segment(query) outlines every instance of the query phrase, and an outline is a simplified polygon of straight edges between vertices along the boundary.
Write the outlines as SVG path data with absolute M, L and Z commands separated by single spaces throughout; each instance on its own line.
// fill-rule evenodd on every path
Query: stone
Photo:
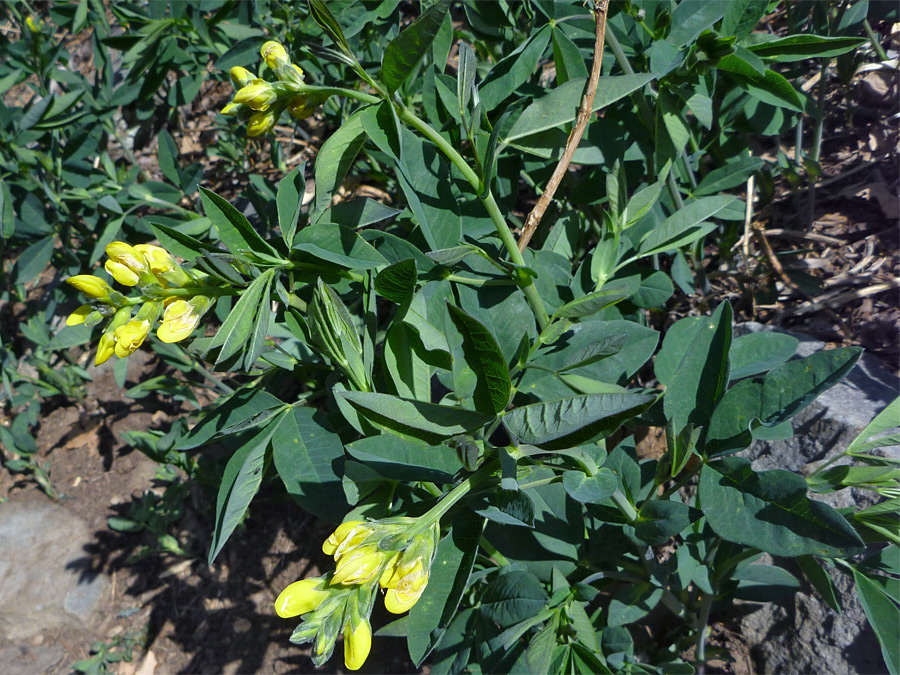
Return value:
M 35 675 L 49 672 L 56 669 L 62 662 L 65 656 L 63 649 L 58 647 L 21 645 L 17 646 L 0 647 L 0 671 L 6 675 Z
M 18 641 L 42 634 L 46 631 L 66 627 L 81 628 L 92 619 L 107 594 L 109 581 L 105 574 L 95 572 L 83 548 L 93 540 L 87 524 L 63 507 L 42 498 L 19 502 L 8 502 L 0 505 L 0 636 L 12 641 Z
M 879 645 L 857 597 L 852 578 L 841 570 L 830 570 L 843 612 L 839 616 L 807 585 L 787 602 L 762 605 L 742 604 L 741 634 L 751 643 L 751 655 L 759 672 L 773 673 L 827 673 L 835 675 L 886 672 Z M 807 474 L 822 460 L 841 453 L 875 416 L 900 394 L 900 378 L 891 373 L 876 359 L 865 354 L 844 380 L 823 393 L 811 404 L 791 419 L 795 435 L 783 441 L 757 441 L 741 454 L 752 461 L 755 470 L 785 469 Z M 852 506 L 865 507 L 881 500 L 874 492 L 854 489 L 823 495 L 810 495 L 837 508 Z M 800 341 L 796 356 L 804 357 L 823 349 L 825 344 L 802 335 L 790 333 Z M 756 323 L 736 325 L 735 335 L 773 329 Z M 900 446 L 891 446 L 874 451 L 886 456 L 900 457 Z M 801 578 L 800 570 L 789 561 L 775 560 Z

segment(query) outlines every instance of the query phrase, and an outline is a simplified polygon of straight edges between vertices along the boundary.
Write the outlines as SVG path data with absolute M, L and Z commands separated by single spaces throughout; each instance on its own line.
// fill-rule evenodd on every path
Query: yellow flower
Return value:
M 232 103 L 228 103 L 221 109 L 220 113 L 227 116 L 231 116 L 236 115 L 239 113 L 243 106 L 242 104 Z
M 345 625 L 343 633 L 344 635 L 344 649 L 345 665 L 348 670 L 358 670 L 365 662 L 370 652 L 372 639 L 371 627 L 368 621 L 364 619 L 354 628 L 349 620 Z
M 422 558 L 416 558 L 413 562 L 402 565 L 398 565 L 394 573 L 385 585 L 388 589 L 385 598 L 385 608 L 391 613 L 400 614 L 410 609 L 417 601 L 422 594 L 428 582 L 428 572 L 425 568 Z
M 314 610 L 320 605 L 323 600 L 329 596 L 329 591 L 322 590 L 323 584 L 323 578 L 309 578 L 292 583 L 281 592 L 275 601 L 275 610 L 278 616 L 284 618 L 289 618 L 301 615 Z
M 358 585 L 366 584 L 379 574 L 387 556 L 386 552 L 380 550 L 374 545 L 364 545 L 351 550 L 341 557 L 338 563 L 332 579 L 333 584 Z
M 305 119 L 311 116 L 315 111 L 315 107 L 307 107 L 307 96 L 299 95 L 292 98 L 289 103 L 287 109 L 290 115 L 296 119 Z
M 83 304 L 70 314 L 66 321 L 66 326 L 73 326 L 83 324 L 87 317 L 93 310 L 92 306 L 88 304 Z
M 158 246 L 147 244 L 141 244 L 133 247 L 138 253 L 142 254 L 149 265 L 151 271 L 156 274 L 170 271 L 176 266 L 174 261 L 170 254 L 163 248 Z
M 130 321 L 126 324 L 117 328 L 114 333 L 115 339 L 115 353 L 120 358 L 124 358 L 128 356 L 138 349 L 146 338 L 151 326 L 149 320 L 136 318 Z
M 99 342 L 94 364 L 98 366 L 110 359 L 115 352 L 115 347 L 116 341 L 114 336 L 108 333 L 104 333 L 101 337 Z
M 119 241 L 115 241 L 107 245 L 106 252 L 110 259 L 129 268 L 134 272 L 139 274 L 148 271 L 149 267 L 142 253 L 132 246 L 124 242 Z
M 230 69 L 230 78 L 236 87 L 243 87 L 249 84 L 254 79 L 254 75 L 247 69 L 239 66 L 235 66 Z
M 92 275 L 77 275 L 67 279 L 66 282 L 87 296 L 93 298 L 104 300 L 108 299 L 111 289 L 107 282 L 100 278 Z
M 341 555 L 338 551 L 339 547 L 343 551 L 356 545 L 362 542 L 373 530 L 362 521 L 355 520 L 345 522 L 338 526 L 334 532 L 323 542 L 322 549 L 326 555 Z
M 247 105 L 254 110 L 261 111 L 267 110 L 277 99 L 277 94 L 271 85 L 261 80 L 259 80 L 242 88 L 234 95 L 233 102 Z
M 289 57 L 284 47 L 278 41 L 268 41 L 261 46 L 261 55 L 270 69 L 274 71 L 279 66 L 290 62 Z
M 268 132 L 275 126 L 276 118 L 274 114 L 270 111 L 258 112 L 251 115 L 248 121 L 247 135 L 252 137 L 259 136 Z
M 178 342 L 188 337 L 196 327 L 199 322 L 201 313 L 196 306 L 182 299 L 176 299 L 167 303 L 161 326 L 157 329 L 157 337 L 162 341 L 168 343 Z
M 111 259 L 108 259 L 104 266 L 107 272 L 120 284 L 131 287 L 136 286 L 140 280 L 140 275 L 128 266 Z
M 36 20 L 31 16 L 26 17 L 26 24 L 29 29 L 32 33 L 38 33 L 43 29 L 44 23 L 41 19 Z

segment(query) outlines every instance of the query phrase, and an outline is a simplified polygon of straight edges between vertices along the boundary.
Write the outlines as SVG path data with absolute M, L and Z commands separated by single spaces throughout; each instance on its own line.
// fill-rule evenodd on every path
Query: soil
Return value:
M 121 533 L 107 527 L 110 516 L 127 517 L 132 503 L 149 491 L 160 495 L 166 485 L 155 477 L 158 465 L 122 440 L 124 432 L 169 428 L 175 419 L 190 412 L 189 405 L 154 396 L 134 400 L 123 397 L 110 364 L 90 371 L 94 377 L 81 401 L 46 400 L 37 432 L 40 462 L 46 463 L 61 504 L 88 523 L 95 536 L 84 552 L 92 570 L 110 575 L 111 593 L 100 620 L 92 625 L 43 634 L 40 645 L 64 648 L 67 657 L 52 672 L 69 673 L 71 664 L 88 657 L 92 642 L 133 644 L 133 659 L 109 666 L 121 675 L 163 673 L 312 672 L 307 649 L 293 646 L 288 639 L 296 622 L 276 618 L 272 601 L 289 582 L 327 570 L 328 561 L 319 548 L 330 529 L 270 490 L 254 501 L 248 518 L 212 567 L 206 564 L 215 493 L 193 485 L 185 502 L 185 514 L 169 531 L 191 555 L 156 553 L 136 562 L 130 559 L 144 547 L 157 544 L 151 533 Z M 880 357 L 893 371 L 900 371 L 900 308 L 896 280 L 900 274 L 897 189 L 898 185 L 897 80 L 880 76 L 868 84 L 859 76 L 849 86 L 828 78 L 820 187 L 813 203 L 809 186 L 776 185 L 779 196 L 753 216 L 745 279 L 715 272 L 721 257 L 713 250 L 706 261 L 712 287 L 706 298 L 694 298 L 674 308 L 665 323 L 687 314 L 705 311 L 705 299 L 731 297 L 741 318 L 779 324 L 836 344 L 858 344 Z M 178 128 L 170 129 L 186 163 L 203 162 L 205 186 L 233 199 L 244 185 L 237 171 L 208 156 L 205 149 L 215 142 L 214 112 L 226 102 L 231 90 L 209 83 L 192 106 L 181 111 Z M 296 129 L 278 128 L 288 167 L 312 156 L 330 131 L 314 117 Z M 721 672 L 752 672 L 746 644 L 725 625 L 715 624 L 710 643 L 731 657 L 712 665 Z M 378 639 L 362 672 L 415 672 L 400 640 Z M 0 470 L 0 500 L 49 499 L 35 482 Z M 252 172 L 279 179 L 263 141 L 253 144 L 241 173 Z M 127 387 L 163 370 L 147 351 L 132 355 Z M 152 179 L 159 176 L 154 150 L 135 147 L 137 158 Z M 328 662 L 322 672 L 343 672 L 340 656 Z M 9 425 L 12 412 L 7 410 L 0 423 Z M 759 300 L 766 288 L 771 291 L 769 301 Z M 778 148 L 759 148 L 761 157 Z

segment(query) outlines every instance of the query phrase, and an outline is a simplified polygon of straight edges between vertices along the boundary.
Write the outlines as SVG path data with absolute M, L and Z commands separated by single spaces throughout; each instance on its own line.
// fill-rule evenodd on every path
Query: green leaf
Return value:
M 334 222 L 355 229 L 359 229 L 370 226 L 385 223 L 392 220 L 402 212 L 402 210 L 392 208 L 372 199 L 366 197 L 341 202 L 325 210 L 319 219 L 319 222 Z M 374 230 L 374 234 L 385 235 Z
M 401 160 L 400 123 L 392 104 L 388 100 L 366 108 L 362 111 L 362 124 L 367 135 L 381 151 L 396 160 Z
M 828 557 L 855 555 L 863 550 L 863 543 L 852 527 L 840 514 L 827 504 L 808 499 L 805 479 L 793 472 L 780 470 L 754 472 L 748 460 L 731 456 L 706 465 L 702 469 L 698 491 L 699 500 L 710 527 L 722 538 L 735 543 L 760 549 L 774 555 L 790 557 L 813 555 Z
M 236 527 L 243 518 L 251 501 L 258 491 L 264 472 L 266 451 L 278 425 L 277 422 L 268 425 L 249 440 L 233 454 L 227 463 L 217 497 L 216 512 L 216 526 L 210 546 L 208 564 L 211 565 Z
M 304 176 L 305 162 L 304 162 L 283 177 L 278 184 L 276 199 L 279 226 L 284 242 L 288 248 L 291 248 L 296 231 L 306 185 Z
M 896 675 L 900 670 L 900 642 L 896 639 L 900 631 L 900 609 L 897 604 L 897 600 L 891 598 L 868 576 L 854 568 L 853 573 L 858 595 L 866 615 L 878 639 L 887 668 L 891 675 Z
M 704 319 L 696 324 L 696 331 L 663 397 L 663 403 L 666 419 L 674 422 L 675 433 L 679 433 L 689 423 L 697 427 L 706 427 L 713 412 L 727 385 L 729 378 L 729 365 L 728 356 L 732 339 L 732 308 L 727 301 L 720 305 L 709 319 Z
M 838 56 L 852 51 L 866 42 L 866 38 L 861 38 L 838 36 L 833 37 L 804 34 L 798 34 L 774 40 L 767 41 L 748 46 L 747 49 L 760 58 L 771 59 L 781 63 L 805 60 L 811 58 L 828 58 Z
M 158 143 L 157 155 L 160 169 L 167 180 L 177 187 L 181 187 L 181 179 L 179 171 L 178 156 L 178 152 L 176 144 L 166 129 L 160 131 L 157 139 Z
M 636 536 L 651 546 L 660 546 L 668 542 L 670 538 L 681 532 L 702 515 L 700 511 L 678 501 L 647 500 L 640 508 L 635 528 Z
M 650 231 L 641 242 L 639 248 L 639 257 L 645 257 L 683 246 L 695 240 L 714 229 L 712 225 L 704 222 L 733 202 L 735 198 L 731 196 L 703 197 L 690 203 L 682 209 L 674 213 L 662 223 Z
M 565 304 L 557 310 L 554 316 L 560 318 L 580 318 L 592 315 L 617 303 L 631 295 L 631 289 L 617 288 L 610 286 L 583 296 Z
M 421 340 L 416 340 L 414 330 L 403 323 L 394 323 L 388 328 L 383 347 L 383 357 L 388 373 L 398 395 L 405 398 L 428 402 L 431 400 L 431 367 L 426 360 L 427 355 L 420 353 Z
M 483 518 L 466 509 L 461 509 L 453 519 L 450 532 L 438 545 L 428 584 L 419 600 L 410 611 L 407 641 L 409 656 L 417 668 L 437 644 L 455 616 L 457 608 L 468 585 L 485 522 Z
M 308 0 L 310 14 L 313 18 L 332 40 L 346 55 L 351 56 L 352 54 L 346 39 L 338 22 L 328 8 L 325 0 Z
M 675 8 L 671 15 L 671 27 L 666 39 L 677 47 L 683 47 L 695 41 L 700 34 L 709 29 L 725 15 L 731 0 L 707 0 L 703 2 L 682 2 Z
M 613 335 L 599 340 L 577 351 L 571 355 L 571 361 L 557 371 L 560 373 L 570 370 L 587 366 L 607 357 L 613 356 L 621 351 L 627 340 L 627 335 Z
M 788 419 L 811 403 L 820 393 L 840 381 L 853 367 L 863 351 L 858 346 L 814 353 L 808 357 L 779 365 L 763 377 L 742 380 L 726 392 L 711 416 L 704 449 L 710 454 L 723 453 L 747 447 L 751 440 L 751 428 L 756 425 L 773 426 Z
M 310 215 L 310 222 L 318 221 L 330 202 L 363 145 L 366 137 L 362 120 L 364 108 L 351 115 L 322 145 L 316 157 L 315 168 L 315 180 L 316 190 L 314 206 Z
M 586 78 L 572 79 L 532 102 L 521 114 L 502 140 L 505 145 L 536 133 L 566 124 L 574 121 L 585 88 Z M 600 78 L 593 106 L 595 112 L 625 97 L 644 86 L 654 78 L 653 74 L 634 74 L 621 76 L 609 76 Z
M 454 305 L 448 303 L 447 307 L 454 324 L 462 336 L 462 348 L 467 366 L 473 370 L 477 379 L 473 399 L 477 410 L 484 411 L 490 410 L 499 414 L 508 406 L 512 386 L 508 367 L 493 335 L 479 322 Z
M 774 565 L 762 564 L 752 564 L 738 568 L 731 577 L 740 583 L 734 595 L 737 599 L 758 602 L 775 602 L 792 597 L 800 588 L 800 583 L 794 575 L 782 568 Z
M 191 260 L 202 254 L 204 251 L 221 253 L 221 249 L 160 223 L 150 221 L 151 228 L 163 247 L 172 253 L 186 260 Z
M 66 326 L 53 336 L 48 345 L 48 349 L 53 350 L 64 349 L 85 344 L 91 341 L 93 329 L 82 324 L 74 326 Z
M 769 332 L 759 332 L 746 334 L 735 339 L 732 345 L 730 353 L 731 367 L 731 380 L 736 380 L 767 371 L 785 362 L 795 354 L 799 341 L 794 337 L 783 333 Z
M 188 433 L 176 441 L 175 450 L 189 450 L 208 444 L 214 439 L 229 434 L 236 434 L 261 425 L 266 422 L 286 405 L 277 398 L 263 390 L 241 388 L 230 395 L 219 399 L 214 405 L 203 410 L 197 423 Z
M 839 615 L 842 611 L 838 593 L 830 576 L 826 570 L 818 563 L 814 556 L 800 556 L 796 558 L 797 563 L 812 586 L 829 607 Z
M 562 483 L 568 495 L 578 502 L 586 504 L 603 502 L 615 492 L 618 486 L 618 481 L 614 472 L 607 468 L 601 468 L 596 474 L 589 476 L 582 471 L 572 470 L 564 472 Z
M 307 407 L 295 406 L 281 418 L 273 436 L 273 459 L 276 470 L 288 493 L 306 510 L 318 517 L 333 523 L 340 522 L 349 509 L 341 487 L 340 474 L 344 454 L 340 439 L 325 421 L 323 412 Z
M 415 292 L 417 281 L 417 270 L 415 260 L 411 258 L 393 264 L 381 270 L 376 276 L 374 282 L 375 291 L 381 296 L 402 307 L 408 306 Z
M 301 229 L 296 235 L 293 244 L 293 250 L 302 251 L 320 259 L 351 269 L 371 269 L 385 265 L 389 262 L 357 233 L 350 229 L 338 224 L 321 222 Z
M 544 608 L 548 598 L 539 579 L 528 571 L 514 570 L 497 576 L 488 586 L 481 599 L 480 612 L 489 620 L 505 628 L 533 617 Z
M 346 451 L 354 458 L 374 469 L 382 476 L 397 480 L 408 481 L 428 481 L 442 483 L 451 482 L 461 466 L 456 450 L 446 445 L 429 445 L 387 434 L 369 437 L 344 446 Z
M 550 448 L 567 448 L 585 443 L 604 433 L 608 433 L 619 426 L 622 422 L 638 414 L 649 406 L 656 399 L 653 395 L 629 394 L 592 394 L 531 404 L 511 410 L 503 416 L 503 423 L 508 431 L 518 442 Z
M 273 270 L 267 270 L 253 281 L 249 287 L 244 290 L 220 328 L 209 344 L 207 350 L 211 350 L 217 347 L 222 347 L 216 362 L 221 362 L 238 352 L 249 339 L 255 325 L 254 321 L 262 298 L 268 296 L 267 290 L 270 286 L 274 274 Z
M 16 273 L 15 278 L 16 283 L 24 285 L 30 282 L 47 268 L 52 257 L 54 249 L 55 237 L 50 236 L 41 239 L 24 250 L 21 254 L 15 266 Z
M 459 42 L 459 58 L 457 72 L 457 96 L 461 118 L 469 106 L 474 86 L 474 82 L 477 72 L 476 68 L 477 62 L 474 50 L 467 43 Z
M 476 513 L 491 521 L 505 525 L 530 528 L 534 527 L 535 506 L 533 500 L 523 491 L 500 488 L 492 493 L 489 497 L 475 498 L 469 499 L 469 507 Z
M 450 5 L 450 0 L 437 0 L 412 23 L 387 45 L 382 61 L 381 77 L 390 94 L 396 91 L 410 75 L 429 48 L 439 30 Z
M 851 453 L 865 452 L 876 447 L 881 447 L 878 439 L 869 442 L 870 438 L 900 425 L 900 397 L 895 399 L 870 422 L 849 445 L 846 452 Z
M 450 437 L 472 432 L 490 422 L 494 416 L 463 409 L 410 400 L 379 393 L 351 391 L 344 391 L 336 394 L 349 403 L 365 418 L 375 424 L 404 437 L 423 440 L 429 443 L 436 443 Z
M 223 198 L 201 186 L 200 188 L 204 210 L 218 233 L 220 239 L 232 254 L 239 255 L 242 249 L 275 256 L 277 252 L 259 236 L 245 216 Z
M 768 0 L 730 0 L 721 24 L 720 35 L 742 37 L 752 32 L 766 12 Z
M 639 620 L 646 616 L 659 602 L 663 593 L 663 589 L 648 582 L 627 584 L 615 593 L 610 601 L 608 609 L 607 625 L 611 627 L 622 626 Z
M 553 26 L 552 33 L 552 43 L 554 58 L 554 64 L 556 68 L 556 80 L 558 86 L 572 80 L 588 78 L 588 73 L 584 58 L 581 52 L 571 39 L 557 26 Z
M 741 157 L 737 160 L 709 172 L 694 189 L 692 193 L 694 197 L 716 194 L 744 184 L 750 176 L 761 168 L 766 163 L 761 159 L 749 155 Z
M 495 65 L 479 86 L 479 98 L 486 112 L 492 111 L 535 73 L 536 67 L 550 39 L 550 27 L 545 25 L 532 34 L 525 43 Z
M 753 66 L 735 54 L 730 54 L 720 59 L 717 65 L 718 69 L 729 73 L 753 95 L 763 102 L 780 107 L 784 107 L 797 112 L 803 112 L 803 101 L 799 94 L 785 77 L 778 73 L 767 68 L 763 74 L 759 74 Z

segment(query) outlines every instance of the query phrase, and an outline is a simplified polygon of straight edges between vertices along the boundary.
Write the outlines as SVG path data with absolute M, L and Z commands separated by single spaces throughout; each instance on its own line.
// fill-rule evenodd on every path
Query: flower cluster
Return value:
M 157 330 L 158 339 L 168 343 L 178 342 L 188 337 L 212 304 L 212 298 L 196 292 L 199 279 L 196 273 L 190 274 L 179 266 L 169 252 L 158 246 L 146 244 L 133 246 L 116 240 L 106 247 L 108 258 L 104 268 L 116 282 L 128 287 L 140 286 L 141 296 L 127 297 L 115 290 L 102 278 L 91 275 L 77 275 L 65 280 L 93 301 L 78 307 L 66 320 L 68 326 L 83 324 L 94 327 L 105 319 L 111 319 L 100 339 L 94 365 L 102 364 L 114 355 L 124 359 L 138 349 L 161 316 L 161 324 Z
M 412 608 L 425 590 L 439 536 L 439 524 L 434 522 L 422 528 L 422 523 L 412 518 L 390 518 L 372 522 L 348 521 L 340 525 L 323 544 L 323 552 L 334 557 L 336 569 L 324 576 L 297 581 L 285 588 L 275 601 L 275 612 L 284 619 L 303 615 L 303 620 L 290 638 L 296 643 L 314 642 L 312 659 L 316 666 L 320 666 L 331 657 L 338 633 L 343 631 L 345 666 L 354 671 L 363 665 L 370 651 L 372 632 L 369 620 L 379 586 L 385 591 L 384 606 L 390 613 L 401 614 Z
M 245 68 L 237 66 L 230 69 L 230 77 L 237 90 L 232 100 L 220 111 L 226 115 L 236 115 L 248 121 L 247 136 L 258 136 L 266 133 L 272 129 L 281 113 L 286 109 L 294 119 L 304 119 L 312 115 L 317 107 L 326 99 L 322 96 L 309 96 L 298 93 L 298 87 L 304 84 L 304 71 L 291 61 L 283 45 L 273 40 L 262 44 L 261 55 L 267 67 L 278 79 L 273 83 L 255 75 Z

